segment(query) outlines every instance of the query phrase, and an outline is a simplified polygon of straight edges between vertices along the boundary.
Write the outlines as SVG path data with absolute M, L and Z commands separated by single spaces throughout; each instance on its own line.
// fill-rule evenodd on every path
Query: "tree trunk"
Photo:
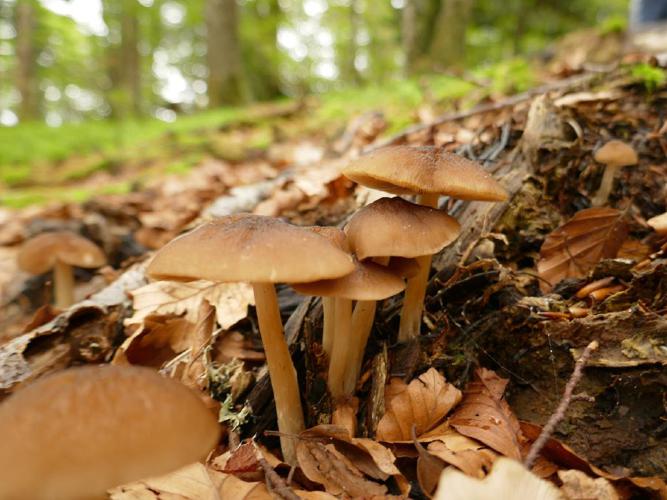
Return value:
M 236 0 L 206 0 L 207 54 L 207 60 L 209 72 L 208 81 L 208 87 L 209 107 L 238 104 L 243 102 L 247 99 L 238 28 L 238 12 Z
M 461 69 L 465 61 L 465 53 L 466 31 L 470 15 L 473 0 L 442 0 L 430 49 L 431 60 L 437 69 Z
M 17 1 L 15 16 L 17 37 L 16 42 L 17 66 L 16 85 L 21 97 L 21 102 L 18 112 L 21 121 L 36 119 L 38 115 L 38 104 L 35 77 L 35 62 L 36 56 L 33 44 L 35 22 L 34 21 L 35 11 L 31 0 L 27 0 Z
M 357 85 L 361 83 L 362 79 L 361 75 L 356 66 L 356 61 L 358 54 L 358 49 L 357 40 L 361 21 L 360 14 L 359 4 L 358 0 L 350 0 L 349 9 L 349 26 L 350 30 L 349 35 L 349 43 L 346 60 L 346 71 L 348 80 L 353 84 Z
M 139 23 L 135 0 L 124 0 L 123 5 L 123 11 L 121 19 L 121 37 L 120 56 L 122 76 L 122 85 L 127 101 L 127 112 L 137 116 L 141 114 L 142 108 L 141 83 L 141 60 L 138 47 L 139 41 Z
M 403 54 L 404 58 L 403 71 L 406 76 L 411 74 L 415 66 L 416 60 L 418 58 L 417 35 L 418 28 L 417 23 L 417 9 L 416 0 L 406 0 L 402 13 L 401 20 L 401 37 Z

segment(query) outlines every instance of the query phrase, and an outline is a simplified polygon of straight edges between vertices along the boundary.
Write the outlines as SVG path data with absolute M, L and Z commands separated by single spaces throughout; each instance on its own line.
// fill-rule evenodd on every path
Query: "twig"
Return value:
M 576 363 L 572 374 L 566 386 L 561 400 L 556 410 L 551 416 L 538 437 L 532 445 L 524 461 L 524 466 L 529 469 L 531 468 L 544 446 L 550 438 L 558 424 L 562 421 L 569 406 L 573 399 L 573 391 L 583 375 L 583 370 L 589 359 L 593 351 L 597 349 L 599 345 L 597 341 L 591 341 L 584 350 Z
M 280 498 L 287 500 L 301 500 L 299 496 L 290 488 L 280 475 L 275 472 L 275 471 L 262 455 L 261 452 L 253 440 L 253 445 L 255 452 L 255 457 L 262 468 L 265 475 L 267 489 Z

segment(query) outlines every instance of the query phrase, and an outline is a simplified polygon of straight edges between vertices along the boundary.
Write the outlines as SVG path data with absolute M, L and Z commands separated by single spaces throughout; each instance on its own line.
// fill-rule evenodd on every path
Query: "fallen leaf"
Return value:
M 311 440 L 315 439 L 324 444 L 330 444 L 362 473 L 376 480 L 385 481 L 392 476 L 401 491 L 405 496 L 410 492 L 409 484 L 395 465 L 396 458 L 391 450 L 376 441 L 366 438 L 353 438 L 345 427 L 334 425 L 318 425 L 301 433 L 301 437 Z
M 135 312 L 133 316 L 125 321 L 126 325 L 140 324 L 150 314 L 175 315 L 181 315 L 192 323 L 196 323 L 200 302 L 206 301 L 216 308 L 216 315 L 217 323 L 225 330 L 247 316 L 247 306 L 254 303 L 252 288 L 248 283 L 214 283 L 202 280 L 189 282 L 157 281 L 132 291 L 131 295 Z
M 296 449 L 298 463 L 305 475 L 308 479 L 324 486 L 326 492 L 335 495 L 345 495 L 351 497 L 383 496 L 387 493 L 387 487 L 365 478 L 364 474 L 330 444 L 326 445 L 319 441 L 306 438 L 299 440 Z
M 392 379 L 385 390 L 385 413 L 378 425 L 376 438 L 380 441 L 391 442 L 412 441 L 412 427 L 415 426 L 415 433 L 418 438 L 432 429 L 442 422 L 446 416 L 461 400 L 461 392 L 451 384 L 447 383 L 444 377 L 433 367 L 418 378 L 411 381 L 409 385 L 398 379 Z
M 619 495 L 609 481 L 604 478 L 598 478 L 594 479 L 582 472 L 577 470 L 562 470 L 557 473 L 562 483 L 561 491 L 568 500 L 586 500 L 590 499 L 603 500 L 619 500 Z
M 476 479 L 468 476 L 453 467 L 448 468 L 442 473 L 435 496 L 435 500 L 493 500 L 502 499 L 525 500 L 562 500 L 563 498 L 558 489 L 548 481 L 539 478 L 524 468 L 520 462 L 506 458 L 499 458 L 495 463 L 491 472 L 483 479 Z
M 501 378 L 491 370 L 481 368 L 475 371 L 475 379 L 468 386 L 464 392 L 463 400 L 449 420 L 449 424 L 463 435 L 480 441 L 503 455 L 517 460 L 521 460 L 521 449 L 519 443 L 521 432 L 519 423 L 507 403 L 502 397 L 508 380 Z
M 497 456 L 494 452 L 480 443 L 450 429 L 450 433 L 440 438 L 439 440 L 430 442 L 427 447 L 428 452 L 448 464 L 456 467 L 466 474 L 473 477 L 482 478 L 490 469 Z
M 576 213 L 573 218 L 547 236 L 540 250 L 540 258 L 537 264 L 538 275 L 544 280 L 540 285 L 545 292 L 549 290 L 557 283 L 565 278 L 585 276 L 601 259 L 615 258 L 627 235 L 627 226 L 624 220 L 624 214 L 616 209 L 602 207 L 582 210 Z
M 197 463 L 160 477 L 151 478 L 117 487 L 109 491 L 110 499 L 115 500 L 156 500 L 160 499 L 197 500 L 217 500 L 221 498 L 230 498 L 241 500 L 272 500 L 272 496 L 267 489 L 264 482 L 246 482 L 234 476 L 217 471 Z
M 221 364 L 228 363 L 235 359 L 251 362 L 264 362 L 266 355 L 262 352 L 254 349 L 251 341 L 245 338 L 243 334 L 237 331 L 231 331 L 221 332 L 217 337 L 212 355 L 214 356 L 214 361 Z

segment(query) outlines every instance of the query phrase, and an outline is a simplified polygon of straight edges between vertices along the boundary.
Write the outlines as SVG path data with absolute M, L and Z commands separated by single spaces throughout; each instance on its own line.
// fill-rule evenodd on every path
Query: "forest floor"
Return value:
M 452 466 L 473 477 L 483 478 L 499 456 L 523 459 L 562 400 L 565 385 L 588 344 L 598 341 L 565 415 L 532 467 L 533 473 L 554 483 L 565 498 L 667 498 L 667 322 L 665 241 L 645 221 L 666 211 L 667 86 L 650 71 L 665 72 L 654 59 L 638 57 L 628 65 L 553 79 L 540 89 L 511 97 L 485 95 L 473 110 L 440 109 L 437 98 L 423 103 L 423 93 L 407 98 L 397 114 L 361 93 L 356 110 L 349 99 L 309 112 L 308 103 L 286 102 L 231 114 L 207 135 L 196 126 L 186 134 L 159 130 L 115 170 L 85 174 L 73 184 L 130 182 L 130 191 L 99 193 L 82 203 L 65 202 L 0 212 L 0 399 L 39 377 L 66 367 L 89 363 L 137 364 L 156 368 L 198 390 L 219 415 L 226 434 L 208 460 L 171 475 L 114 489 L 111 498 L 272 498 L 320 498 L 397 495 L 424 498 L 433 495 L 442 470 Z M 460 239 L 435 257 L 420 340 L 406 345 L 395 343 L 400 297 L 385 300 L 379 308 L 357 392 L 359 439 L 329 424 L 333 407 L 326 390 L 326 363 L 321 348 L 322 309 L 319 300 L 298 296 L 290 287 L 278 287 L 281 311 L 300 380 L 309 430 L 299 438 L 299 466 L 293 471 L 280 460 L 276 435 L 275 414 L 249 287 L 239 284 L 178 284 L 148 280 L 143 269 L 152 252 L 183 231 L 211 218 L 246 211 L 286 218 L 298 225 L 337 225 L 379 193 L 357 186 L 339 174 L 342 166 L 361 153 L 388 144 L 435 145 L 481 162 L 510 192 L 510 201 L 496 204 L 445 200 L 444 207 L 463 224 Z M 36 233 L 63 228 L 89 237 L 103 248 L 110 264 L 98 271 L 77 271 L 76 304 L 64 312 L 51 307 L 50 276 L 31 277 L 19 270 L 15 259 L 22 242 Z M 589 208 L 604 171 L 592 154 L 612 137 L 630 143 L 639 155 L 639 166 L 622 170 L 604 207 Z M 41 188 L 34 180 L 38 168 L 31 164 L 27 179 L 4 183 L 30 197 Z M 153 161 L 159 174 L 143 185 L 134 174 L 143 157 L 142 172 L 150 172 Z M 205 135 L 206 154 L 186 142 Z M 191 165 L 165 168 L 165 158 L 185 163 L 192 152 Z M 570 251 L 567 240 L 574 237 L 584 250 Z M 62 183 L 72 182 L 63 158 Z M 208 154 L 217 139 L 224 154 Z M 216 323 L 201 321 L 214 310 Z

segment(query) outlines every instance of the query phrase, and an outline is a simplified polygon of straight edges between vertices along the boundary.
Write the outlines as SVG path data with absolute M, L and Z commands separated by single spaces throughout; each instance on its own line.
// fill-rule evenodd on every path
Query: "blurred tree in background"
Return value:
M 507 0 L 503 2 L 487 0 L 0 0 L 0 124 L 13 125 L 18 121 L 43 120 L 52 125 L 92 118 L 122 119 L 150 115 L 169 121 L 181 112 L 321 92 L 335 88 L 387 83 L 393 78 L 434 72 L 459 73 L 509 57 L 542 55 L 552 41 L 569 31 L 625 18 L 628 0 Z

